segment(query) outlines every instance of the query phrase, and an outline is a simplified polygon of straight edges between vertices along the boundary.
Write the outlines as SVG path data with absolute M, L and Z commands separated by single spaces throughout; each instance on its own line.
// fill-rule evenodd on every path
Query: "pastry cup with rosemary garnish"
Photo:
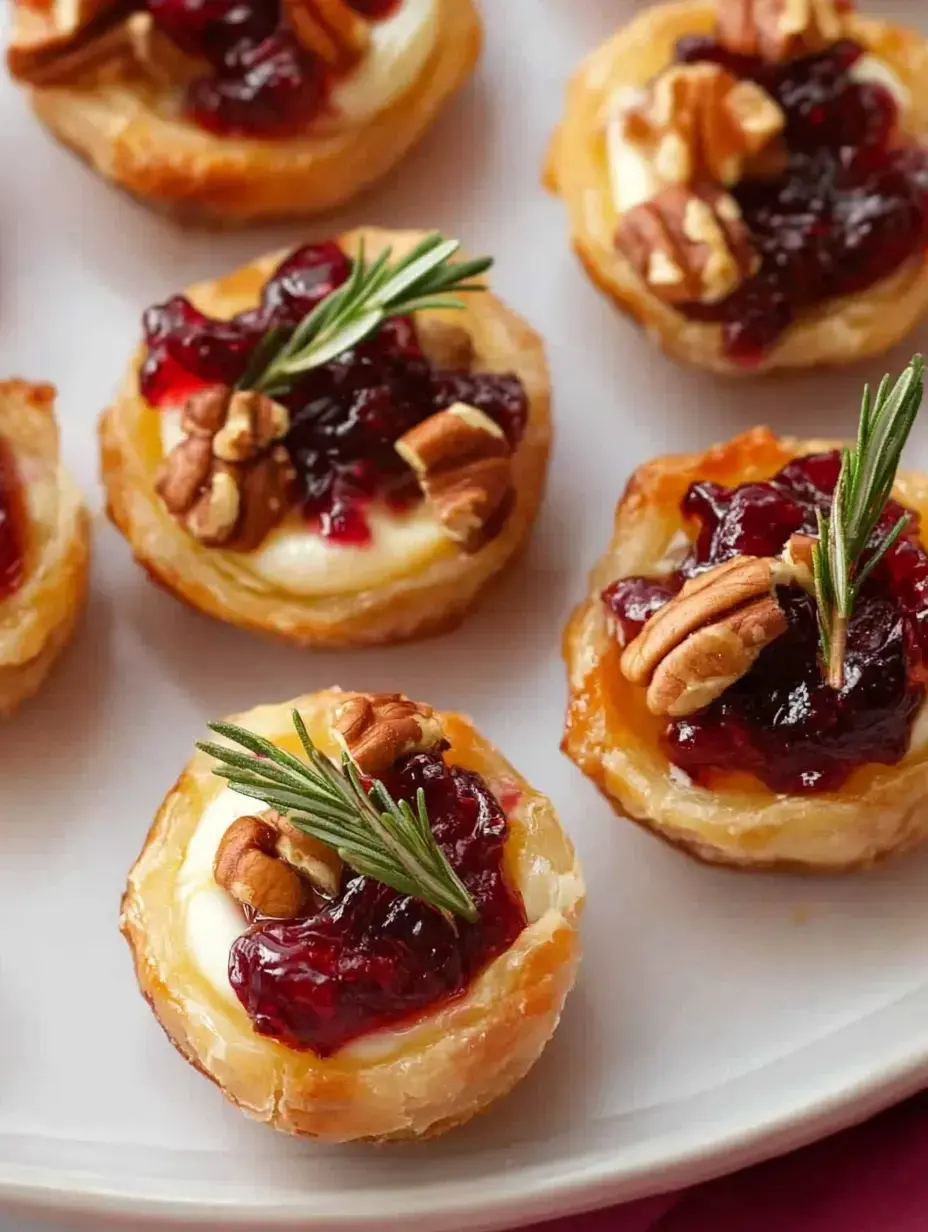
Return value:
M 928 722 L 925 707 L 928 553 L 919 536 L 928 509 L 928 475 L 895 470 L 922 393 L 922 363 L 915 361 L 892 391 L 884 384 L 871 411 L 862 417 L 861 438 L 845 465 L 835 443 L 777 437 L 761 427 L 698 454 L 659 458 L 637 469 L 617 510 L 613 540 L 592 574 L 589 598 L 575 611 L 564 636 L 571 689 L 563 748 L 620 811 L 701 860 L 744 868 L 831 871 L 862 869 L 918 843 L 928 835 Z
M 287 254 L 274 254 L 150 310 L 145 317 L 145 340 L 100 428 L 109 513 L 150 575 L 174 594 L 211 616 L 308 646 L 389 643 L 455 627 L 486 586 L 525 544 L 542 496 L 549 445 L 549 385 L 542 341 L 530 327 L 475 280 L 490 261 L 452 262 L 457 243 L 438 236 L 367 228 Z
M 928 161 L 928 39 L 892 22 L 856 15 L 843 0 L 790 5 L 760 0 L 676 0 L 646 7 L 587 57 L 568 85 L 564 115 L 550 147 L 545 179 L 565 202 L 573 245 L 594 283 L 644 327 L 650 337 L 673 357 L 725 375 L 851 363 L 886 350 L 904 338 L 928 311 L 928 208 L 922 186 Z
M 165 800 L 129 879 L 121 916 L 141 990 L 176 1048 L 246 1113 L 281 1130 L 332 1141 L 432 1137 L 462 1123 L 508 1092 L 531 1068 L 555 1029 L 579 959 L 577 926 L 585 889 L 580 868 L 550 802 L 534 790 L 461 714 L 437 712 L 397 695 L 344 693 L 334 689 L 258 708 L 212 727 L 223 743 L 201 745 Z
M 10 712 L 37 690 L 70 639 L 86 598 L 89 564 L 89 519 L 76 484 L 60 463 L 58 433 L 54 412 L 55 391 L 51 386 L 30 384 L 21 380 L 0 381 L 0 716 Z
M 183 4 L 176 0 L 127 5 L 115 0 L 15 0 L 8 63 L 12 75 L 29 88 L 31 104 L 42 123 L 107 179 L 149 204 L 187 221 L 236 225 L 266 218 L 308 216 L 345 202 L 388 173 L 422 137 L 473 70 L 481 49 L 481 23 L 473 0 L 396 0 L 378 11 L 350 0 L 240 0 L 230 21 L 228 7 Z

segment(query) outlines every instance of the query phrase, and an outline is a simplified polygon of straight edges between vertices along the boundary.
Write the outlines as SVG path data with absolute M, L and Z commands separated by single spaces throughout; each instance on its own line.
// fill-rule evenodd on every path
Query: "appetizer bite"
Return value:
M 549 443 L 548 379 L 541 338 L 475 280 L 491 261 L 452 261 L 458 244 L 433 234 L 365 229 L 284 255 L 277 253 L 147 311 L 144 345 L 134 358 L 118 399 L 102 418 L 103 469 L 111 516 L 152 578 L 211 616 L 306 645 L 328 646 L 393 642 L 453 627 L 526 540 L 542 495 Z
M 223 743 L 202 744 L 165 800 L 132 873 L 123 902 L 122 928 L 134 955 L 140 988 L 177 1049 L 249 1115 L 291 1133 L 335 1141 L 431 1137 L 464 1122 L 512 1088 L 531 1069 L 556 1026 L 578 962 L 577 922 L 585 890 L 579 865 L 549 801 L 534 791 L 465 718 L 391 695 L 327 690 L 211 725 Z
M 55 390 L 49 385 L 33 385 L 21 380 L 0 381 L 0 716 L 10 713 L 19 703 L 37 691 L 70 638 L 86 597 L 89 562 L 89 519 L 74 481 L 59 461 L 58 431 L 54 414 Z
M 570 83 L 563 120 L 550 148 L 547 183 L 565 199 L 573 243 L 592 279 L 675 357 L 723 374 L 846 363 L 881 352 L 904 337 L 928 309 L 928 87 L 928 40 L 891 23 L 855 15 L 848 0 L 682 0 L 647 8 L 588 58 Z
M 928 474 L 895 471 L 923 393 L 923 363 L 918 357 L 892 388 L 887 377 L 874 399 L 865 391 L 857 446 L 842 451 L 827 442 L 779 438 L 761 427 L 698 455 L 659 458 L 638 468 L 618 506 L 612 543 L 592 574 L 590 598 L 574 612 L 565 635 L 571 690 L 563 748 L 619 810 L 690 853 L 710 862 L 745 867 L 831 871 L 862 868 L 915 845 L 928 834 L 928 713 L 925 708 L 928 642 L 928 553 L 919 535 L 928 506 Z
M 128 0 L 14 0 L 14 23 L 8 59 L 11 74 L 29 87 L 33 109 L 50 130 L 107 178 L 144 201 L 186 219 L 236 224 L 269 217 L 305 216 L 342 204 L 391 170 L 428 129 L 446 102 L 470 75 L 481 49 L 481 25 L 472 0 L 233 0 Z

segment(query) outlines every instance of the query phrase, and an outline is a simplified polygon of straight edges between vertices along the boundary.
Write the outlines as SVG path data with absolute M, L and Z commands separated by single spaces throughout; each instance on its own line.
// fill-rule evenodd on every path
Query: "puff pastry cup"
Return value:
M 563 647 L 568 668 L 570 695 L 562 748 L 619 812 L 685 852 L 705 862 L 752 870 L 829 872 L 861 870 L 921 843 L 928 833 L 928 758 L 923 705 L 917 713 L 906 753 L 894 764 L 858 764 L 838 789 L 808 794 L 772 790 L 751 773 L 710 774 L 702 783 L 672 764 L 664 738 L 668 720 L 649 711 L 644 688 L 624 677 L 621 639 L 612 629 L 600 594 L 618 579 L 638 575 L 660 577 L 680 558 L 681 538 L 691 536 L 679 508 L 684 493 L 697 481 L 728 486 L 767 480 L 793 459 L 834 448 L 834 442 L 778 437 L 765 428 L 757 428 L 702 453 L 660 457 L 637 468 L 617 508 L 611 543 L 591 574 L 589 597 L 575 610 L 565 630 Z M 893 495 L 923 519 L 928 511 L 928 475 L 899 471 Z M 790 649 L 785 649 L 779 664 L 788 668 Z
M 503 853 L 503 875 L 523 899 L 525 924 L 510 946 L 482 968 L 458 995 L 422 1009 L 412 1019 L 361 1037 L 328 1055 L 289 1046 L 254 1030 L 250 1016 L 229 988 L 223 992 L 203 974 L 186 931 L 191 890 L 180 886 L 199 820 L 222 791 L 231 794 L 212 773 L 214 760 L 201 751 L 189 762 L 163 804 L 130 877 L 122 908 L 122 929 L 132 950 L 140 988 L 166 1033 L 184 1057 L 220 1087 L 224 1095 L 252 1117 L 290 1133 L 332 1141 L 405 1139 L 437 1135 L 461 1124 L 509 1091 L 533 1065 L 555 1028 L 579 961 L 577 922 L 584 894 L 583 878 L 570 844 L 549 801 L 531 788 L 464 716 L 435 712 L 393 695 L 356 695 L 328 689 L 282 705 L 263 705 L 236 717 L 236 722 L 276 743 L 297 751 L 290 720 L 291 707 L 297 708 L 315 745 L 328 755 L 337 753 L 331 723 L 349 701 L 370 702 L 378 716 L 384 705 L 399 706 L 442 725 L 445 763 L 477 772 L 503 806 L 509 825 Z M 369 765 L 372 741 L 359 761 Z M 392 756 L 410 743 L 392 745 Z
M 470 76 L 481 50 L 482 28 L 473 0 L 402 0 L 400 9 L 382 22 L 365 19 L 342 0 L 285 0 L 283 21 L 298 32 L 306 22 L 306 43 L 315 71 L 356 74 L 366 70 L 387 79 L 374 87 L 374 100 L 352 115 L 329 104 L 306 120 L 305 129 L 267 137 L 237 128 L 213 132 L 188 117 L 183 101 L 190 82 L 210 75 L 210 65 L 179 50 L 151 21 L 144 4 L 126 7 L 109 0 L 52 0 L 46 9 L 18 0 L 9 59 L 12 73 L 29 87 L 33 110 L 50 131 L 107 179 L 144 202 L 187 222 L 234 225 L 272 218 L 303 217 L 339 206 L 387 174 L 425 134 L 450 98 Z M 391 79 L 402 68 L 403 49 L 397 50 L 396 40 L 428 39 L 428 47 L 407 78 Z M 404 29 L 385 31 L 378 51 L 379 26 L 391 23 Z
M 514 373 L 524 391 L 528 414 L 524 429 L 506 462 L 509 513 L 488 540 L 473 546 L 440 534 L 435 550 L 384 582 L 328 586 L 325 593 L 296 593 L 254 571 L 252 555 L 199 543 L 167 509 L 155 487 L 164 455 L 159 437 L 159 415 L 138 392 L 141 352 L 134 357 L 117 398 L 101 419 L 102 466 L 110 517 L 128 540 L 137 560 L 158 583 L 205 614 L 301 645 L 324 647 L 389 643 L 447 630 L 458 624 L 488 583 L 526 542 L 543 493 L 550 434 L 548 377 L 542 341 L 532 329 L 489 292 L 468 293 L 463 310 L 431 310 L 416 314 L 417 328 L 453 326 L 453 338 L 469 335 L 475 373 Z M 278 253 L 258 259 L 224 279 L 192 288 L 189 296 L 199 309 L 222 319 L 253 306 L 262 285 L 285 254 Z M 408 253 L 424 233 L 363 228 L 343 235 L 337 242 L 346 253 L 356 253 L 362 241 L 369 259 L 389 245 L 395 254 Z M 290 515 L 292 524 L 309 535 L 298 511 Z M 357 548 L 359 562 L 367 549 Z
M 9 587 L 0 585 L 0 716 L 9 713 L 38 690 L 70 638 L 86 597 L 89 562 L 89 520 L 75 482 L 59 462 L 58 433 L 54 415 L 55 390 L 50 386 L 12 380 L 0 383 L 0 526 L 6 546 L 10 545 L 10 530 L 15 538 L 16 561 L 5 561 L 15 575 Z
M 646 279 L 617 239 L 621 221 L 633 215 L 617 211 L 617 191 L 644 198 L 635 174 L 619 168 L 611 181 L 606 131 L 616 108 L 637 107 L 646 87 L 672 64 L 676 43 L 685 36 L 712 36 L 723 8 L 727 12 L 728 32 L 748 36 L 751 21 L 787 21 L 787 7 L 748 0 L 677 0 L 646 7 L 579 66 L 568 87 L 563 117 L 550 145 L 545 171 L 546 185 L 565 202 L 573 246 L 591 280 L 673 358 L 728 376 L 846 364 L 886 351 L 908 334 L 928 310 L 928 270 L 922 245 L 915 245 L 909 257 L 868 286 L 803 307 L 776 340 L 746 357 L 726 352 L 721 324 L 702 313 L 683 314 L 674 301 L 689 299 L 713 307 L 754 268 L 743 247 L 748 236 L 737 204 L 725 190 L 745 174 L 768 175 L 782 156 L 781 116 L 772 120 L 763 90 L 732 105 L 733 116 L 744 103 L 745 130 L 732 135 L 731 116 L 721 117 L 687 95 L 688 84 L 653 107 L 670 111 L 650 120 L 645 142 L 661 139 L 667 119 L 674 142 L 682 134 L 684 161 L 696 176 L 692 191 L 718 213 L 697 238 L 698 224 L 677 235 L 674 229 L 682 220 L 684 186 L 680 167 L 660 166 L 676 185 L 657 198 L 671 224 L 656 255 L 650 246 L 659 229 L 654 219 L 634 214 L 641 233 L 631 242 L 663 259 L 665 238 L 680 242 L 686 283 L 698 276 L 685 295 L 681 285 L 658 295 L 653 288 L 672 279 L 670 267 L 652 265 Z M 928 58 L 928 42 L 922 35 L 890 22 L 852 14 L 830 0 L 820 5 L 797 5 L 793 11 L 824 22 L 827 11 L 842 37 L 860 43 L 873 73 L 868 79 L 895 92 L 903 140 L 922 146 L 928 141 L 928 94 L 924 87 Z M 809 45 L 816 50 L 825 42 L 817 29 Z M 696 74 L 707 67 L 690 61 L 685 72 Z M 700 138 L 687 126 L 707 124 Z M 853 246 L 841 261 L 854 264 Z

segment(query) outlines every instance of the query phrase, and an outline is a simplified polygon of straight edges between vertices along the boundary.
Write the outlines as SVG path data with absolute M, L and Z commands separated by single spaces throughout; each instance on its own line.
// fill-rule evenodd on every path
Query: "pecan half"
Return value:
M 367 50 L 370 37 L 368 23 L 343 0 L 283 0 L 283 13 L 295 36 L 304 48 L 318 57 L 332 69 L 342 69 L 356 62 Z
M 416 474 L 424 495 L 430 501 L 449 536 L 459 542 L 469 552 L 478 550 L 501 528 L 512 501 L 513 493 L 510 445 L 502 429 L 483 412 L 464 403 L 456 403 L 419 424 L 396 441 L 395 449 Z
M 132 50 L 124 15 L 124 7 L 115 0 L 57 0 L 43 9 L 22 3 L 13 6 L 13 32 L 7 55 L 9 71 L 17 79 L 39 87 L 65 84 L 96 72 L 101 68 L 131 60 Z
M 750 669 L 763 649 L 787 630 L 787 618 L 776 597 L 776 586 L 797 584 L 811 590 L 812 582 L 808 567 L 779 558 L 736 557 L 687 581 L 678 594 L 648 620 L 640 634 L 626 647 L 621 660 L 621 672 L 631 683 L 647 686 L 646 703 L 652 714 L 683 717 L 709 704 Z
M 695 190 L 671 184 L 651 200 L 633 208 L 620 218 L 616 242 L 652 292 L 661 299 L 672 304 L 690 302 L 714 303 L 724 299 L 758 270 L 759 260 L 734 197 L 708 185 Z
M 156 490 L 168 511 L 202 544 L 247 552 L 256 548 L 291 508 L 295 494 L 295 474 L 286 449 L 279 443 L 289 427 L 288 410 L 264 395 L 249 391 L 233 391 L 224 386 L 211 386 L 192 395 L 185 404 L 181 424 L 185 437 L 166 457 L 156 479 Z
M 213 870 L 215 880 L 240 903 L 263 915 L 280 918 L 290 918 L 296 915 L 310 902 L 316 888 L 331 896 L 338 892 L 341 875 L 341 861 L 335 852 L 298 830 L 279 814 L 272 810 L 260 816 L 248 815 L 238 818 L 225 832 L 217 850 Z
M 718 36 L 721 43 L 733 52 L 779 62 L 823 51 L 849 34 L 850 4 L 845 0 L 718 0 Z
M 337 708 L 333 717 L 333 732 L 364 774 L 375 778 L 386 770 L 400 757 L 413 752 L 430 750 L 441 746 L 444 739 L 441 723 L 431 707 L 411 701 L 400 694 L 353 694 Z
M 758 84 L 738 79 L 719 65 L 705 63 L 672 67 L 656 77 L 642 104 L 623 111 L 623 137 L 645 153 L 662 183 L 688 185 L 709 180 L 730 188 L 742 178 L 746 167 L 764 152 L 769 165 L 769 147 L 776 141 L 785 160 L 785 147 L 778 141 L 785 124 L 785 115 L 775 100 Z

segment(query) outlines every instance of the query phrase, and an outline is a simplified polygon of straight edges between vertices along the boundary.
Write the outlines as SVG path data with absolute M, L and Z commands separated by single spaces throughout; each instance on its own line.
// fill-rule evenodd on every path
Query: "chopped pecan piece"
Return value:
M 181 425 L 186 437 L 166 456 L 156 480 L 156 490 L 168 511 L 197 539 L 205 545 L 247 552 L 256 548 L 287 513 L 295 498 L 295 473 L 285 448 L 279 443 L 289 427 L 289 411 L 268 397 L 251 391 L 233 391 L 224 386 L 212 386 L 191 395 L 184 407 Z
M 230 825 L 220 842 L 214 862 L 214 879 L 238 902 L 267 917 L 292 918 L 311 903 L 314 890 L 320 890 L 331 896 L 339 890 L 342 863 L 336 853 L 302 832 L 273 809 L 264 814 L 242 816 Z
M 457 404 L 432 416 L 403 435 L 395 444 L 397 452 L 415 472 L 424 495 L 431 503 L 450 537 L 461 543 L 466 551 L 476 551 L 501 527 L 512 500 L 511 448 L 502 429 L 481 411 L 464 403 Z
M 785 148 L 779 140 L 785 124 L 785 115 L 775 100 L 760 86 L 750 81 L 740 81 L 720 65 L 706 63 L 671 67 L 656 78 L 642 104 L 623 111 L 624 139 L 643 150 L 662 183 L 689 185 L 709 180 L 730 188 L 742 178 L 746 167 L 763 153 L 769 170 L 771 144 L 776 142 L 785 160 Z
M 678 594 L 648 620 L 640 634 L 626 647 L 621 660 L 621 672 L 631 683 L 647 686 L 646 703 L 652 714 L 683 717 L 709 704 L 751 668 L 762 650 L 787 630 L 787 618 L 776 597 L 776 586 L 798 585 L 811 590 L 812 578 L 807 567 L 778 558 L 736 557 L 687 581 Z
M 721 43 L 733 52 L 779 62 L 823 51 L 849 34 L 849 20 L 850 4 L 845 0 L 718 0 L 718 36 Z
M 430 750 L 441 746 L 444 739 L 441 723 L 431 707 L 411 701 L 400 694 L 351 695 L 335 710 L 332 730 L 364 774 L 373 777 L 380 775 L 400 757 L 413 752 Z
M 297 39 L 305 49 L 317 56 L 332 69 L 342 69 L 356 62 L 367 50 L 370 36 L 368 23 L 343 0 L 283 0 L 283 13 Z
M 663 189 L 651 200 L 633 208 L 620 219 L 616 242 L 655 296 L 671 304 L 689 302 L 714 303 L 724 299 L 758 270 L 759 260 L 734 198 L 710 185 L 695 190 L 673 184 Z

